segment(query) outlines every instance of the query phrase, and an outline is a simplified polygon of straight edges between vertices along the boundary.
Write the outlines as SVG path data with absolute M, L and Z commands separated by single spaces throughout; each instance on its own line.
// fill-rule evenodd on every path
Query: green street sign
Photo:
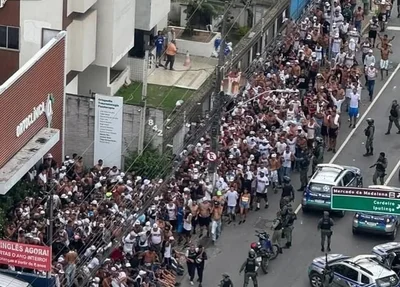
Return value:
M 388 190 L 352 187 L 333 187 L 332 190 L 331 209 L 336 210 L 342 210 L 359 212 L 400 215 L 400 192 Z

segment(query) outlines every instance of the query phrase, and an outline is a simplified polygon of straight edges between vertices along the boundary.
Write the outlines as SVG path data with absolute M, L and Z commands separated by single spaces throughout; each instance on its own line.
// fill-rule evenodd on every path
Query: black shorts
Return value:
M 372 39 L 376 39 L 377 33 L 377 31 L 375 30 L 370 30 L 368 33 L 368 37 Z
M 327 126 L 323 125 L 321 127 L 321 135 L 324 136 L 328 136 L 328 130 Z
M 191 234 L 191 230 L 187 230 L 183 228 L 182 230 L 182 234 L 186 236 L 189 236 Z
M 171 223 L 172 229 L 173 230 L 175 230 L 177 227 L 177 220 L 169 220 L 170 225 Z
M 258 199 L 262 199 L 267 200 L 267 193 L 260 193 L 256 192 L 256 198 Z
M 209 225 L 211 221 L 211 217 L 203 217 L 199 216 L 198 219 L 199 226 L 209 226 Z
M 329 138 L 334 139 L 338 138 L 337 137 L 337 134 L 338 128 L 329 128 Z
M 387 14 L 385 13 L 380 13 L 378 16 L 378 20 L 381 21 L 382 21 L 386 22 Z

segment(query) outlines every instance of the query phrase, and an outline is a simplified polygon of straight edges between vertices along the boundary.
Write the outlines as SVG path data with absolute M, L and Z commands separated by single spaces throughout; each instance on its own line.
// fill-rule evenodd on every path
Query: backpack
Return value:
M 397 109 L 398 105 L 393 105 L 390 111 L 390 115 L 395 118 L 399 117 L 398 116 L 398 112 Z
M 368 126 L 365 130 L 365 136 L 369 137 L 370 135 L 370 130 Z

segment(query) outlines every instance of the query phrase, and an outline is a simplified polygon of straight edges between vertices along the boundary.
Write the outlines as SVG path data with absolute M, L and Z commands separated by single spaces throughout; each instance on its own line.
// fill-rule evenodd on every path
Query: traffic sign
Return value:
M 217 155 L 213 152 L 208 152 L 206 156 L 207 156 L 207 158 L 210 162 L 214 162 L 217 158 Z
M 400 192 L 388 190 L 379 189 L 344 187 L 333 187 L 332 190 L 331 209 L 336 210 L 343 210 L 360 212 L 393 214 L 396 215 L 400 215 Z

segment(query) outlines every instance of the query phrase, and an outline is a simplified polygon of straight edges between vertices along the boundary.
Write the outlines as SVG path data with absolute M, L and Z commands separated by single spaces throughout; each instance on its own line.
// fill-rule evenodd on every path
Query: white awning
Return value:
M 0 169 L 0 194 L 3 195 L 7 193 L 35 164 L 41 160 L 44 156 L 60 139 L 60 130 L 48 128 L 43 128 L 12 158 Z

